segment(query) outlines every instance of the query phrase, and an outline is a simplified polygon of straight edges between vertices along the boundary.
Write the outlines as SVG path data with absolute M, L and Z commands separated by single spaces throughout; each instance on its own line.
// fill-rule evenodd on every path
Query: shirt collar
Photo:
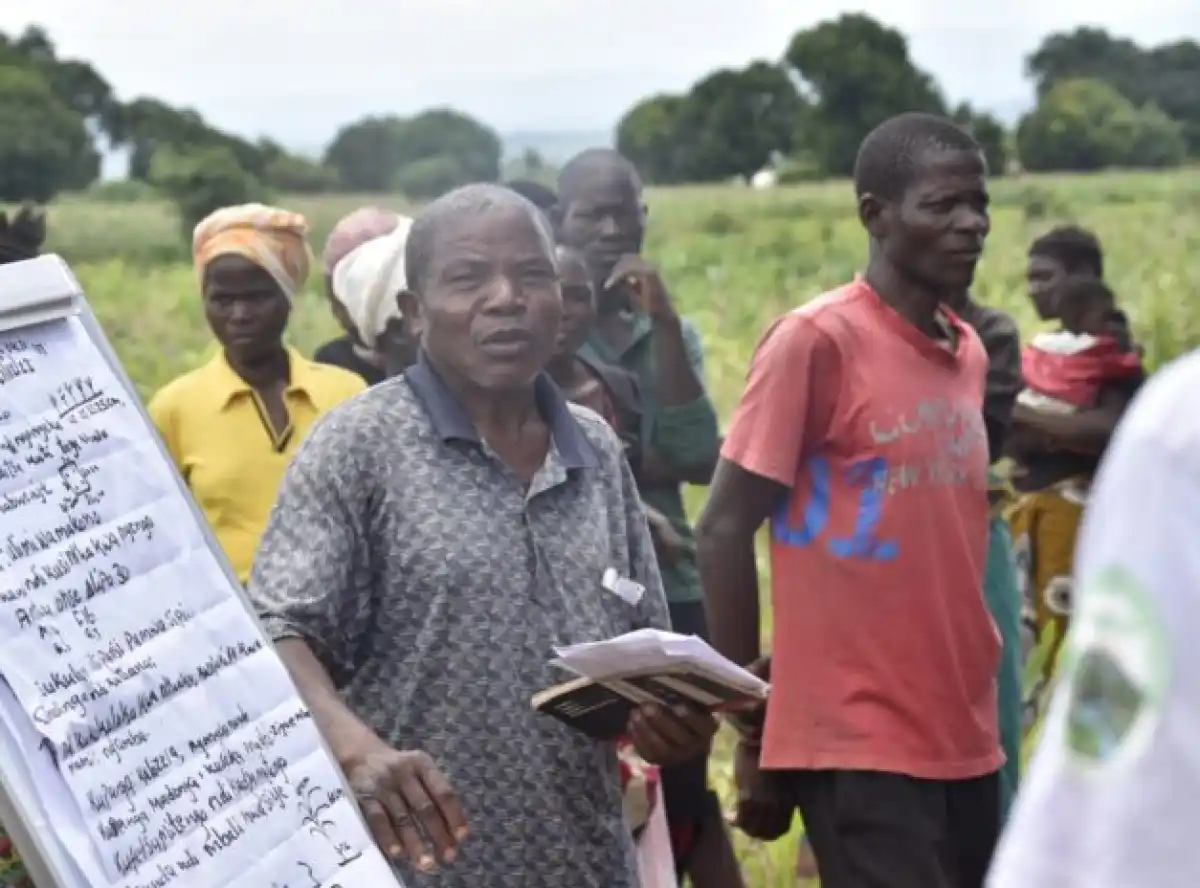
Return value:
M 240 395 L 252 393 L 252 387 L 234 371 L 221 349 L 209 362 L 208 369 L 212 383 L 212 390 L 219 401 L 219 406 L 223 408 Z M 289 347 L 286 350 L 289 361 L 289 383 L 285 391 L 289 393 L 300 392 L 311 400 L 314 387 L 312 365 L 295 350 Z
M 404 378 L 428 417 L 434 430 L 444 441 L 459 440 L 478 444 L 482 443 L 474 424 L 429 362 L 423 350 L 416 363 L 405 371 Z M 566 400 L 547 374 L 540 373 L 534 383 L 535 400 L 539 412 L 549 425 L 556 448 L 565 468 L 593 468 L 599 464 L 595 449 L 571 412 Z

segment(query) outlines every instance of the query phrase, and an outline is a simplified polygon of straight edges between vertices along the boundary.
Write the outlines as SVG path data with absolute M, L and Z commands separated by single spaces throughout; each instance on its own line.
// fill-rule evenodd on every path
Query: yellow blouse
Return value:
M 231 369 L 223 354 L 164 386 L 150 401 L 148 411 L 174 461 L 242 583 L 247 581 L 258 544 L 285 470 L 299 444 L 319 416 L 366 388 L 362 379 L 349 371 L 309 361 L 290 348 L 290 382 L 283 397 L 290 421 L 283 434 L 276 436 L 257 393 Z

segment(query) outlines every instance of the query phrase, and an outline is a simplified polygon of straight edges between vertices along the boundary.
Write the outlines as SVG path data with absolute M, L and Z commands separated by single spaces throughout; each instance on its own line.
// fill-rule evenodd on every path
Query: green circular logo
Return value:
M 1170 661 L 1167 635 L 1153 601 L 1129 570 L 1114 566 L 1098 574 L 1083 586 L 1076 601 L 1072 626 L 1063 651 L 1063 668 L 1068 698 L 1064 739 L 1071 757 L 1088 770 L 1108 770 L 1136 760 L 1149 743 L 1159 719 L 1169 683 Z

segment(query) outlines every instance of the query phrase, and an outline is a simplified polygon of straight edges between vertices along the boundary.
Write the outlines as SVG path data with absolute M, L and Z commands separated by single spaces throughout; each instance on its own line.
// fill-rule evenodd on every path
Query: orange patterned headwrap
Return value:
M 206 266 L 219 256 L 233 254 L 243 256 L 267 271 L 278 284 L 288 298 L 292 299 L 303 285 L 308 275 L 312 259 L 307 239 L 309 228 L 307 220 L 303 215 L 255 203 L 223 208 L 212 213 L 196 226 L 193 236 L 193 257 L 197 273 L 202 279 Z

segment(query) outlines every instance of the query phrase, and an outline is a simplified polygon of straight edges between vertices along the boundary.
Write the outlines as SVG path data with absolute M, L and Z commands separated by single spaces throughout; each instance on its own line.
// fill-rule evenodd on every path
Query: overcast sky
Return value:
M 998 3 L 972 3 L 959 0 L 875 0 L 855 7 L 830 0 L 365 0 L 38 0 L 30 3 L 0 1 L 0 29 L 12 33 L 35 21 L 47 29 L 63 55 L 89 59 L 125 99 L 144 94 L 195 108 L 216 125 L 250 136 L 268 134 L 296 148 L 320 147 L 341 124 L 366 113 L 408 113 L 432 105 L 453 105 L 502 130 L 608 130 L 630 104 L 649 93 L 682 89 L 713 68 L 780 56 L 793 31 L 846 11 L 864 10 L 907 33 L 917 63 L 933 73 L 953 100 L 966 99 L 1008 114 L 1027 100 L 1030 91 L 1022 76 L 1022 57 L 1048 32 L 1090 22 L 1146 43 L 1200 36 L 1200 0 L 1004 0 Z

